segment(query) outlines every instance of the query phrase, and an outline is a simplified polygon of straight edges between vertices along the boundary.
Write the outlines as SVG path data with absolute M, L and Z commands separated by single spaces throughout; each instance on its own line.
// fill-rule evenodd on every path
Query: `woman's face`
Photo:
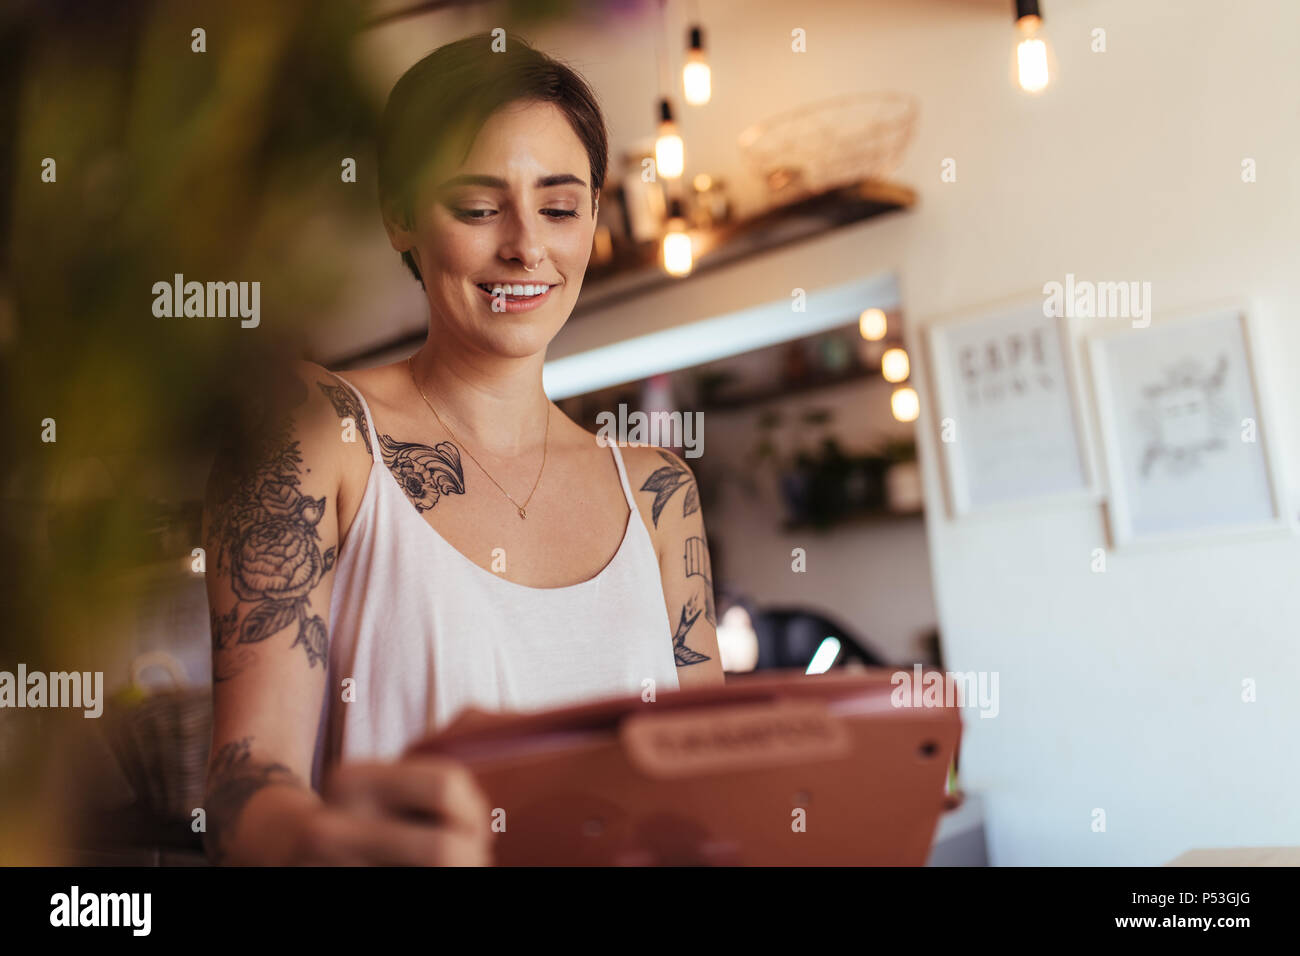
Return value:
M 485 122 L 462 166 L 436 178 L 417 198 L 410 231 L 389 225 L 394 249 L 411 250 L 424 281 L 433 319 L 465 346 L 494 355 L 519 358 L 542 353 L 570 315 L 579 293 L 592 248 L 595 224 L 587 152 L 562 111 L 554 104 L 522 100 L 499 109 Z M 482 289 L 500 283 L 552 287 L 540 299 L 517 301 Z

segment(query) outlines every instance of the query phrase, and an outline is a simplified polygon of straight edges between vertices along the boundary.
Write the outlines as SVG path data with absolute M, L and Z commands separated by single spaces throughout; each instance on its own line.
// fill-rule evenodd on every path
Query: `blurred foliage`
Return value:
M 115 673 L 125 673 L 133 626 L 159 577 L 186 580 L 189 550 L 199 544 L 199 508 L 206 476 L 223 429 L 239 420 L 249 394 L 274 379 L 273 364 L 304 354 L 303 332 L 336 302 L 349 275 L 341 236 L 379 229 L 372 144 L 380 103 L 355 70 L 354 46 L 362 28 L 382 23 L 358 0 L 10 0 L 0 8 L 0 387 L 11 436 L 0 458 L 0 670 L 104 670 L 106 695 Z M 51 813 L 67 789 L 48 772 L 55 724 L 84 736 L 94 721 L 64 720 L 64 714 L 0 709 L 0 863 L 46 862 L 67 831 Z M 155 318 L 153 285 L 179 274 L 188 282 L 260 282 L 260 326 L 242 329 L 238 318 Z M 579 12 L 576 0 L 509 0 L 492 11 L 515 30 Z M 343 159 L 356 159 L 357 183 L 341 181 Z M 46 157 L 56 161 L 56 181 L 41 180 Z M 45 419 L 54 419 L 57 441 L 42 441 Z M 195 28 L 204 29 L 205 52 L 193 50 Z M 429 36 L 428 49 L 463 35 Z M 609 0 L 606 12 L 642 2 Z M 450 5 L 410 3 L 412 11 Z
M 341 0 L 195 0 L 167 3 L 46 0 L 7 5 L 0 22 L 0 380 L 10 437 L 0 461 L 3 522 L 0 528 L 0 670 L 94 670 L 126 651 L 131 610 L 141 599 L 133 572 L 173 560 L 178 576 L 198 538 L 197 509 L 216 438 L 241 396 L 275 360 L 301 353 L 300 331 L 334 301 L 347 270 L 311 239 L 324 221 L 378 229 L 371 146 L 376 106 L 353 71 L 351 49 L 365 9 Z M 178 273 L 190 280 L 261 282 L 261 324 L 246 330 L 236 318 L 156 318 L 152 286 Z M 36 791 L 36 770 L 48 744 L 37 734 L 0 729 L 0 818 L 21 825 L 13 811 Z M 20 852 L 0 821 L 0 863 L 9 851 L 30 862 L 30 836 Z M 358 183 L 341 182 L 342 158 L 357 159 Z M 24 729 L 30 711 L 9 711 L 0 721 Z M 206 52 L 193 52 L 191 30 L 206 30 Z M 57 181 L 42 182 L 42 162 L 55 159 Z M 46 418 L 55 419 L 57 442 L 41 441 Z

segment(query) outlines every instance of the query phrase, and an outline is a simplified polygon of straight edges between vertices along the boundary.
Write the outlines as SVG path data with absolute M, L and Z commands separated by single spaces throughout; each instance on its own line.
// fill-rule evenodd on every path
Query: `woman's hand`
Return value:
M 423 755 L 403 757 L 397 761 L 342 763 L 329 774 L 322 788 L 323 803 L 307 814 L 299 843 L 302 863 L 313 865 L 371 865 L 480 866 L 492 864 L 491 807 L 471 773 L 463 764 L 446 757 Z

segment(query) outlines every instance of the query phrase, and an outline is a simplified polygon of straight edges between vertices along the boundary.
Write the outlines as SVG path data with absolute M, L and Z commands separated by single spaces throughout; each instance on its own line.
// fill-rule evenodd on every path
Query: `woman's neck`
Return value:
M 512 457 L 542 446 L 550 404 L 541 385 L 544 354 L 516 359 L 497 356 L 469 355 L 456 348 L 440 348 L 430 339 L 409 361 L 415 381 L 416 399 L 423 407 L 424 399 L 417 394 L 421 390 L 443 421 L 461 438 L 473 444 L 473 452 L 505 457 Z

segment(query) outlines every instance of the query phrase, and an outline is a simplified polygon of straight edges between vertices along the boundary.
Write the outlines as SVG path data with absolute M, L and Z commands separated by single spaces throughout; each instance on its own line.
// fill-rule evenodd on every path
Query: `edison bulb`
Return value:
M 1020 36 L 1015 50 L 1015 73 L 1017 82 L 1021 89 L 1030 93 L 1038 93 L 1047 87 L 1050 78 L 1049 61 L 1049 52 L 1046 42 L 1038 33 L 1041 23 L 1039 16 L 1024 16 L 1015 23 Z
M 891 410 L 895 419 L 901 422 L 908 422 L 915 421 L 919 413 L 919 399 L 915 390 L 910 387 L 904 386 L 895 390 L 891 397 Z
M 878 341 L 884 338 L 887 331 L 887 320 L 886 313 L 878 308 L 869 308 L 861 313 L 859 321 L 859 329 L 861 337 L 868 341 Z
M 910 364 L 908 356 L 905 350 L 901 348 L 891 348 L 884 352 L 881 360 L 882 374 L 886 380 L 892 383 L 903 382 L 910 375 Z
M 684 144 L 673 123 L 666 122 L 661 124 L 658 138 L 655 145 L 656 166 L 659 176 L 666 179 L 677 179 L 682 175 L 684 168 Z
M 688 53 L 687 61 L 683 68 L 683 85 L 684 97 L 687 103 L 694 106 L 701 106 L 707 104 L 711 97 L 711 70 L 702 50 L 693 50 Z

